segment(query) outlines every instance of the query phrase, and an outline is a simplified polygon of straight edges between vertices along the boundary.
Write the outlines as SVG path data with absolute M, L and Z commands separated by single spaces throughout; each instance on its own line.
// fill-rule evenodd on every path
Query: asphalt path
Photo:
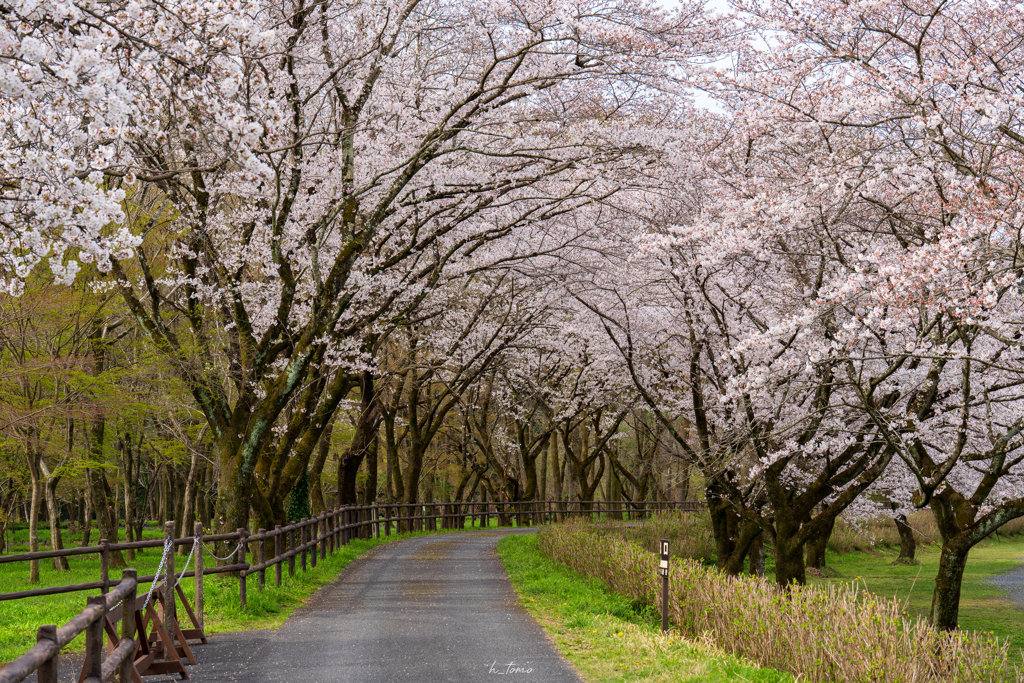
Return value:
M 530 531 L 504 530 L 457 533 L 403 540 L 380 546 L 348 567 L 337 582 L 320 590 L 276 631 L 213 635 L 210 644 L 194 648 L 199 664 L 188 669 L 195 683 L 289 682 L 294 683 L 426 683 L 524 680 L 546 683 L 580 683 L 580 679 L 552 645 L 540 625 L 522 609 L 494 549 L 502 536 Z
M 1002 589 L 1006 594 L 1007 598 L 1020 606 L 1024 606 L 1024 565 L 1007 573 L 995 576 L 988 579 L 989 583 Z

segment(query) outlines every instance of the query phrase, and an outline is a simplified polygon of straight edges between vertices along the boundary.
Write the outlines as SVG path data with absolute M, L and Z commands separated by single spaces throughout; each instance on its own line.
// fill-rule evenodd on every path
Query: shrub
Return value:
M 672 563 L 670 582 L 670 619 L 685 637 L 710 639 L 726 651 L 763 665 L 792 673 L 802 680 L 854 683 L 989 683 L 1014 679 L 1008 672 L 1007 645 L 984 633 L 934 631 L 925 621 L 904 619 L 898 602 L 882 600 L 852 585 L 823 587 L 794 587 L 787 592 L 758 577 L 730 577 L 689 559 Z M 582 574 L 603 580 L 611 589 L 660 610 L 660 580 L 656 575 L 657 558 L 640 545 L 596 532 L 584 523 L 559 525 L 540 532 L 539 545 L 546 555 Z

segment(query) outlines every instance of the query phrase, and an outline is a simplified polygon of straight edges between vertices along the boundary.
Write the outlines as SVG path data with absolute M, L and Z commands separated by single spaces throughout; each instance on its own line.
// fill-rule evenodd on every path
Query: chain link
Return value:
M 142 614 L 144 615 L 150 601 L 153 591 L 159 580 L 160 576 L 163 571 L 169 552 L 173 552 L 173 539 L 167 539 L 165 542 L 163 555 L 159 564 L 158 569 L 151 584 L 151 586 L 146 599 L 142 608 Z
M 215 555 L 210 547 L 204 542 L 202 543 L 204 547 L 210 554 L 213 558 L 219 561 L 226 561 L 235 555 L 242 546 L 244 541 L 240 540 L 238 544 L 234 550 L 228 555 L 222 558 Z
M 194 537 L 194 542 L 189 555 L 181 571 L 181 575 L 178 579 L 175 584 L 175 589 L 179 585 L 184 577 L 185 573 L 187 572 L 187 568 L 192 559 L 195 552 L 196 548 L 200 541 L 198 536 Z

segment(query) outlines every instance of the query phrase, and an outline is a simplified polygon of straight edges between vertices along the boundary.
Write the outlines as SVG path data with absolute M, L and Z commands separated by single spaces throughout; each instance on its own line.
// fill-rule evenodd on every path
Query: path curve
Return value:
M 194 683 L 277 683 L 397 683 L 408 680 L 423 683 L 529 680 L 546 683 L 580 683 L 579 677 L 555 649 L 538 623 L 521 607 L 494 549 L 498 539 L 510 533 L 527 533 L 531 530 L 503 530 L 464 532 L 402 540 L 378 547 L 346 568 L 337 582 L 320 590 L 307 605 L 296 611 L 276 632 L 215 635 L 210 644 L 195 649 L 199 665 L 189 669 Z

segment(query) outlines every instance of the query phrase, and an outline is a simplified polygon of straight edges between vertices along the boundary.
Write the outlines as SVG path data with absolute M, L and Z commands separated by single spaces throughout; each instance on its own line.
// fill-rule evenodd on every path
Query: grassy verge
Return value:
M 793 680 L 789 675 L 750 664 L 705 644 L 688 642 L 673 635 L 661 636 L 658 618 L 648 608 L 607 590 L 599 581 L 585 578 L 543 556 L 534 535 L 506 537 L 498 543 L 498 552 L 525 607 L 546 629 L 558 648 L 588 683 L 662 682 L 697 683 L 723 683 L 728 682 L 781 683 Z
M 1024 609 L 1008 599 L 1000 588 L 989 583 L 989 579 L 1017 568 L 1024 562 L 1024 536 L 990 538 L 971 550 L 963 582 L 960 612 L 960 627 L 966 630 L 991 632 L 1003 639 L 1009 639 L 1011 660 L 1018 666 L 1024 661 Z M 928 618 L 938 568 L 939 554 L 936 549 L 918 549 L 917 555 L 920 565 L 891 565 L 899 552 L 888 548 L 880 548 L 872 552 L 829 553 L 826 560 L 830 568 L 838 572 L 838 576 L 821 578 L 809 577 L 809 584 L 847 584 L 855 580 L 872 593 L 885 598 L 897 598 L 904 604 L 906 615 L 914 617 Z
M 334 581 L 343 569 L 355 559 L 378 545 L 403 538 L 447 532 L 419 532 L 378 539 L 354 540 L 304 573 L 297 565 L 295 575 L 290 578 L 285 564 L 281 587 L 274 586 L 274 570 L 267 570 L 267 588 L 260 594 L 257 575 L 247 577 L 247 607 L 239 607 L 239 586 L 237 577 L 216 575 L 204 577 L 206 602 L 205 624 L 207 633 L 276 628 L 321 587 Z M 84 608 L 86 596 L 97 592 L 91 591 L 0 602 L 0 666 L 21 655 L 35 644 L 35 633 L 41 624 L 63 624 Z M 40 561 L 41 580 L 37 588 L 95 581 L 99 576 L 99 557 L 86 555 L 71 558 L 71 572 L 55 572 L 48 561 Z M 27 563 L 0 564 L 0 593 L 27 589 Z M 159 548 L 137 555 L 131 565 L 142 575 L 154 574 L 160 559 Z M 180 584 L 191 603 L 194 597 L 194 585 L 192 579 L 185 579 Z M 84 640 L 81 636 L 68 646 L 67 651 L 84 650 Z M 181 571 L 185 558 L 177 557 L 176 570 Z M 148 591 L 150 584 L 143 584 L 142 591 Z M 212 558 L 207 557 L 207 567 L 213 564 Z M 112 577 L 120 573 L 112 571 Z

